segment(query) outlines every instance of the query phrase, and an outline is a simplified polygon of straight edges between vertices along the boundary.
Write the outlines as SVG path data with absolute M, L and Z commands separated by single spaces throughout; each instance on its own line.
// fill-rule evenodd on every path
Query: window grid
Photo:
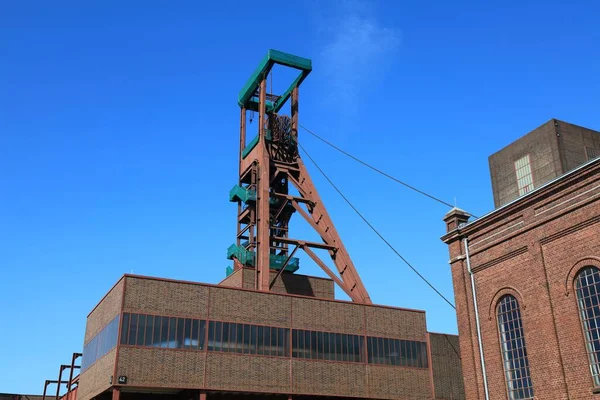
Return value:
M 292 358 L 354 362 L 363 362 L 364 359 L 363 354 L 364 343 L 363 336 L 329 332 L 316 332 L 314 331 L 294 329 L 292 332 Z
M 82 372 L 88 368 L 98 360 L 105 355 L 116 346 L 118 337 L 118 332 L 119 316 L 116 316 L 84 346 L 81 368 Z
M 159 316 L 153 315 L 123 313 L 123 326 L 121 332 L 120 343 L 126 345 L 150 347 L 175 348 L 180 348 L 196 350 L 203 350 L 205 340 L 206 322 L 202 320 L 187 318 Z
M 187 318 L 142 314 L 124 313 L 120 341 L 121 345 L 183 349 L 281 357 L 389 365 L 428 368 L 426 342 L 402 340 L 331 332 L 314 331 L 219 321 L 209 321 Z
M 526 155 L 515 162 L 515 168 L 517 180 L 519 195 L 520 196 L 534 189 L 533 178 L 531 168 L 530 160 L 530 156 Z
M 600 386 L 600 271 L 597 267 L 588 266 L 581 270 L 576 277 L 576 290 L 579 309 L 590 366 L 590 370 L 595 386 Z
M 515 297 L 508 294 L 500 300 L 497 311 L 498 323 L 500 334 L 502 354 L 503 358 L 509 400 L 525 399 L 529 399 L 533 398 L 533 387 L 530 373 L 525 341 L 519 305 Z

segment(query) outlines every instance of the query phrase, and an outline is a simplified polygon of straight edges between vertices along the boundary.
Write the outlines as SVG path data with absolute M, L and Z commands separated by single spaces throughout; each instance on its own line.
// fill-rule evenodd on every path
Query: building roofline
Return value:
M 454 233 L 467 230 L 484 223 L 504 212 L 509 209 L 518 207 L 530 200 L 533 196 L 550 188 L 560 183 L 560 182 L 572 177 L 583 171 L 596 165 L 596 164 L 600 165 L 600 157 L 597 157 L 573 169 L 562 175 L 519 197 L 506 204 L 491 211 L 474 220 L 467 222 L 466 224 L 451 231 L 442 236 L 442 241 L 446 239 Z
M 215 284 L 173 279 L 131 274 L 125 274 L 120 278 L 132 278 L 153 280 L 167 282 L 188 284 L 225 289 L 242 291 L 265 294 L 270 295 L 300 298 L 321 301 L 334 302 L 346 304 L 353 304 L 357 305 L 391 309 L 411 312 L 426 313 L 425 310 L 414 309 L 394 306 L 375 304 L 356 303 L 351 301 L 335 299 L 320 298 L 295 294 L 283 293 L 268 292 L 245 288 L 222 286 Z
M 124 278 L 126 276 L 121 276 L 117 281 L 106 293 L 98 302 L 88 314 L 86 318 L 89 318 L 90 316 L 98 307 L 104 300 L 116 287 Z

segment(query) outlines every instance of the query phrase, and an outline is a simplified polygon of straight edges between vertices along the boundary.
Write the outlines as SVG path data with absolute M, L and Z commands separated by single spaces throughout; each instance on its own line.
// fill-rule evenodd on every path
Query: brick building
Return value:
M 127 399 L 149 398 L 181 399 L 198 398 L 256 398 L 266 394 L 272 397 L 308 399 L 317 396 L 336 398 L 403 399 L 464 399 L 457 336 L 427 332 L 424 311 L 360 304 L 333 299 L 333 280 L 283 272 L 270 293 L 253 290 L 254 271 L 245 268 L 234 272 L 218 285 L 213 285 L 130 275 L 122 277 L 88 316 L 77 398 L 81 400 L 115 398 Z
M 600 398 L 600 287 L 600 201 L 600 159 L 593 159 L 589 148 L 597 149 L 598 133 L 553 120 L 490 158 L 490 164 L 495 201 L 503 205 L 482 217 L 471 221 L 468 213 L 455 208 L 445 216 L 447 234 L 441 239 L 449 246 L 450 260 L 455 295 L 466 399 L 585 399 Z M 556 142 L 556 129 L 572 131 L 563 137 L 566 154 Z M 568 172 L 559 174 L 564 156 L 567 161 Z M 515 190 L 523 189 L 521 196 L 511 201 Z M 511 170 L 512 177 L 497 178 Z M 568 164 L 576 157 L 580 165 Z M 544 156 L 530 154 L 539 150 Z

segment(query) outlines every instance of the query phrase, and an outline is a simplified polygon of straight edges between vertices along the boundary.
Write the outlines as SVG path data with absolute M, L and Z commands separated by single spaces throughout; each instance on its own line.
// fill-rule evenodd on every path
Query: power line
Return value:
M 344 200 L 353 210 L 370 228 L 405 264 L 410 268 L 432 289 L 447 303 L 453 308 L 456 309 L 453 303 L 449 300 L 437 289 L 406 259 L 397 251 L 394 247 L 363 215 L 350 201 L 332 181 L 327 175 L 319 166 L 302 145 L 298 142 L 299 147 L 303 150 L 306 155 L 323 176 Z
M 366 167 L 412 190 L 433 200 L 450 207 L 451 209 L 455 206 L 437 197 L 427 193 L 405 182 L 404 182 L 385 172 L 356 157 L 340 148 L 327 140 L 318 135 L 314 132 L 305 127 L 301 124 L 299 124 L 300 127 L 313 136 L 336 150 Z M 477 218 L 476 216 L 471 214 L 472 217 Z

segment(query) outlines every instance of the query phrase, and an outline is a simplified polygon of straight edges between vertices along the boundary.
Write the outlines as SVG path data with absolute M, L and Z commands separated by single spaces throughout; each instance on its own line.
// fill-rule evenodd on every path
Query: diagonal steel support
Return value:
M 312 258 L 314 262 L 318 264 L 330 278 L 336 282 L 341 289 L 351 298 L 353 298 L 353 294 L 351 289 L 347 288 L 345 283 L 331 271 L 327 265 L 308 247 L 303 247 L 303 249 L 307 255 Z
M 297 244 L 285 261 L 283 265 L 276 275 L 272 280 L 269 286 L 269 290 L 272 288 L 276 281 L 281 275 L 287 265 L 298 249 L 299 247 Z

